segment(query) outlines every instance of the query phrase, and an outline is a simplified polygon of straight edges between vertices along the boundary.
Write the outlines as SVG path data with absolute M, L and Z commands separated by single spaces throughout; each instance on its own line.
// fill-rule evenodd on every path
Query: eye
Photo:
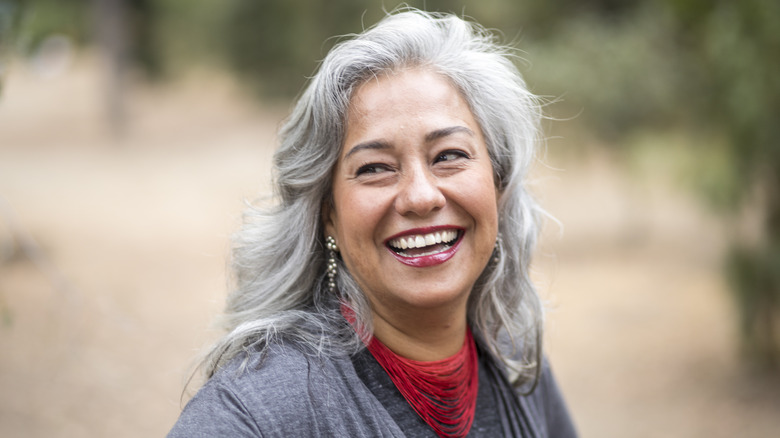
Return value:
M 371 164 L 366 164 L 359 167 L 356 172 L 356 176 L 367 175 L 373 175 L 388 171 L 391 169 L 387 165 L 378 163 L 369 163 Z
M 465 152 L 457 150 L 447 150 L 437 155 L 433 163 L 443 162 L 447 162 L 456 160 L 462 158 L 468 158 L 468 156 Z

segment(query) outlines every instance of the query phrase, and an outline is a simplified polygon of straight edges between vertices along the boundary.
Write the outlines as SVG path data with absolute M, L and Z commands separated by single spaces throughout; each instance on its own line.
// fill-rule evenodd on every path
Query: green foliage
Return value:
M 10 55 L 13 49 L 18 25 L 17 24 L 19 13 L 19 5 L 8 1 L 0 0 L 0 97 L 2 95 L 4 79 L 8 69 L 8 65 L 10 61 Z
M 90 19 L 89 8 L 90 4 L 88 0 L 30 0 L 17 3 L 20 9 L 22 23 L 21 35 L 24 52 L 34 50 L 41 41 L 52 34 L 59 34 L 67 36 L 77 43 L 83 43 L 88 40 L 90 29 Z
M 250 0 L 231 0 L 226 19 L 225 45 L 228 64 L 253 86 L 264 94 L 277 97 L 293 95 L 299 91 L 308 75 L 313 72 L 317 60 L 322 58 L 333 40 L 323 43 L 327 38 L 339 33 L 360 30 L 361 2 L 356 0 L 337 2 L 292 0 L 272 0 L 261 2 Z
M 697 123 L 716 127 L 728 140 L 723 151 L 729 162 L 719 167 L 728 171 L 719 176 L 727 185 L 739 188 L 731 194 L 733 211 L 757 189 L 765 216 L 762 241 L 749 247 L 736 240 L 728 263 L 734 294 L 740 310 L 745 345 L 762 363 L 780 371 L 780 347 L 777 330 L 780 319 L 780 160 L 780 130 L 776 121 L 780 106 L 780 3 L 770 0 L 716 1 L 706 5 L 691 1 L 670 1 L 677 23 L 676 34 L 682 44 L 681 51 L 691 61 L 689 69 L 695 76 L 686 94 Z M 697 20 L 691 19 L 694 6 L 700 6 L 703 10 Z
M 0 0 L 0 99 L 3 94 L 6 76 L 9 72 L 12 58 L 20 50 L 20 42 L 21 26 L 24 16 L 26 1 L 18 0 Z
M 713 1 L 705 0 L 668 0 L 658 3 L 649 0 L 617 13 L 578 14 L 555 32 L 533 42 L 531 80 L 543 95 L 563 91 L 564 102 L 552 108 L 560 118 L 582 113 L 577 121 L 597 130 L 601 137 L 616 145 L 636 144 L 636 132 L 658 131 L 651 139 L 640 142 L 646 150 L 668 140 L 666 132 L 688 131 L 683 143 L 659 146 L 665 155 L 671 153 L 680 160 L 674 164 L 687 183 L 723 215 L 736 221 L 746 200 L 759 204 L 764 215 L 759 242 L 743 243 L 737 232 L 726 263 L 740 322 L 744 349 L 753 361 L 777 372 L 780 368 L 780 124 L 776 120 L 780 110 L 780 3 L 774 0 Z
M 678 95 L 681 85 L 681 59 L 674 56 L 674 43 L 668 34 L 669 23 L 665 17 L 639 9 L 619 19 L 609 16 L 592 14 L 580 15 L 559 26 L 559 31 L 545 39 L 529 41 L 527 47 L 532 67 L 526 74 L 536 93 L 561 101 L 549 108 L 553 116 L 566 119 L 576 116 L 577 122 L 598 133 L 600 137 L 618 143 L 619 139 L 639 128 L 644 129 L 654 126 L 661 128 L 675 124 L 685 114 Z
M 264 97 L 290 97 L 300 91 L 308 76 L 315 71 L 317 63 L 339 39 L 339 36 L 359 32 L 380 19 L 387 10 L 392 10 L 402 5 L 424 8 L 430 11 L 449 12 L 474 16 L 486 26 L 492 27 L 517 22 L 506 18 L 515 16 L 507 13 L 516 9 L 511 2 L 503 0 L 486 0 L 477 6 L 472 2 L 461 1 L 457 2 L 437 0 L 402 2 L 369 3 L 359 0 L 330 1 L 326 0 L 268 0 L 261 2 L 253 0 L 229 0 L 224 25 L 224 45 L 227 64 Z
M 165 77 L 178 74 L 198 65 L 224 66 L 225 41 L 229 33 L 235 31 L 226 24 L 227 17 L 230 12 L 231 0 L 220 1 L 208 0 L 148 0 L 149 5 L 146 10 L 144 31 L 148 42 L 146 48 L 149 58 L 154 60 L 156 66 L 154 73 Z
M 718 125 L 729 136 L 734 154 L 734 165 L 744 186 L 748 186 L 765 171 L 780 171 L 780 131 L 775 120 L 780 108 L 780 59 L 777 55 L 780 51 L 780 6 L 777 2 L 766 0 L 747 0 L 739 2 L 717 2 L 695 27 L 677 30 L 686 38 L 686 48 L 696 62 L 691 70 L 695 72 L 698 81 L 688 94 L 699 117 L 699 122 Z

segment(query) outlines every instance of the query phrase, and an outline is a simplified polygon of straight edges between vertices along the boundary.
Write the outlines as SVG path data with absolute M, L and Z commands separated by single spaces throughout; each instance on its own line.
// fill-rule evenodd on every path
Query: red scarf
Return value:
M 395 385 L 407 401 L 427 424 L 431 426 L 440 437 L 465 437 L 471 428 L 474 418 L 478 388 L 478 362 L 476 348 L 471 331 L 467 329 L 463 346 L 457 354 L 441 360 L 426 362 L 407 359 L 394 353 L 374 336 L 368 346 L 369 351 L 388 374 Z

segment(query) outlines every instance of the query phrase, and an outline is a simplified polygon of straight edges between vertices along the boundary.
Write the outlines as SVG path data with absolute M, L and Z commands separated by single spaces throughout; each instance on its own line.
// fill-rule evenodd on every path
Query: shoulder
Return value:
M 343 385 L 336 365 L 337 359 L 308 355 L 302 349 L 290 344 L 280 343 L 263 349 L 252 348 L 232 359 L 213 376 L 206 383 L 186 406 L 176 426 L 188 426 L 185 435 L 206 430 L 213 434 L 229 430 L 232 437 L 239 430 L 248 436 L 272 435 L 308 426 L 304 420 L 312 416 L 311 408 L 329 400 L 327 395 Z
M 212 377 L 186 406 L 170 436 L 309 436 L 315 431 L 328 435 L 342 433 L 361 432 L 361 428 L 369 426 L 349 417 L 355 416 L 362 417 L 359 411 L 376 409 L 360 390 L 362 386 L 348 357 L 342 356 L 310 354 L 298 346 L 287 343 L 278 343 L 261 350 L 253 349 L 233 359 Z
M 517 390 L 520 401 L 534 418 L 537 425 L 547 431 L 547 436 L 562 437 L 577 437 L 576 431 L 566 404 L 548 361 L 545 358 L 536 388 L 528 395 L 529 385 L 525 385 Z
M 310 353 L 297 345 L 286 343 L 276 343 L 261 350 L 254 348 L 232 360 L 213 377 L 210 382 L 228 387 L 244 398 L 249 399 L 266 397 L 265 404 L 273 403 L 282 405 L 291 404 L 290 398 L 295 399 L 303 397 L 316 397 L 319 391 L 339 386 L 342 382 L 344 375 L 345 358 L 338 356 Z
M 536 435 L 563 438 L 575 438 L 577 434 L 565 402 L 547 358 L 542 358 L 542 362 L 538 380 L 524 383 L 517 386 L 510 383 L 507 366 L 492 353 L 486 346 L 484 338 L 476 334 L 475 338 L 486 356 L 486 362 L 489 368 L 493 370 L 496 382 L 500 388 L 499 392 L 504 401 L 519 413 L 523 413 L 524 420 L 532 430 L 536 431 Z M 497 349 L 516 353 L 505 355 L 515 359 L 520 357 L 519 349 L 514 346 L 503 333 L 498 340 Z

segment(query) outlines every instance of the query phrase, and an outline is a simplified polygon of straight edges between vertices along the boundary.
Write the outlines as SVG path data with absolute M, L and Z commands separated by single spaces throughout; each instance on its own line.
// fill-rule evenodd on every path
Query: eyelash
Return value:
M 452 161 L 458 158 L 469 158 L 468 154 L 462 151 L 458 150 L 446 150 L 437 155 L 435 161 L 434 159 L 435 164 L 436 162 L 447 161 Z M 440 158 L 441 158 L 449 155 L 454 155 L 457 157 L 452 159 L 440 160 Z
M 359 167 L 356 172 L 356 176 L 360 176 L 366 174 L 371 174 L 380 173 L 377 171 L 380 167 L 382 170 L 387 170 L 389 166 L 379 163 L 371 163 L 369 164 L 365 164 Z

